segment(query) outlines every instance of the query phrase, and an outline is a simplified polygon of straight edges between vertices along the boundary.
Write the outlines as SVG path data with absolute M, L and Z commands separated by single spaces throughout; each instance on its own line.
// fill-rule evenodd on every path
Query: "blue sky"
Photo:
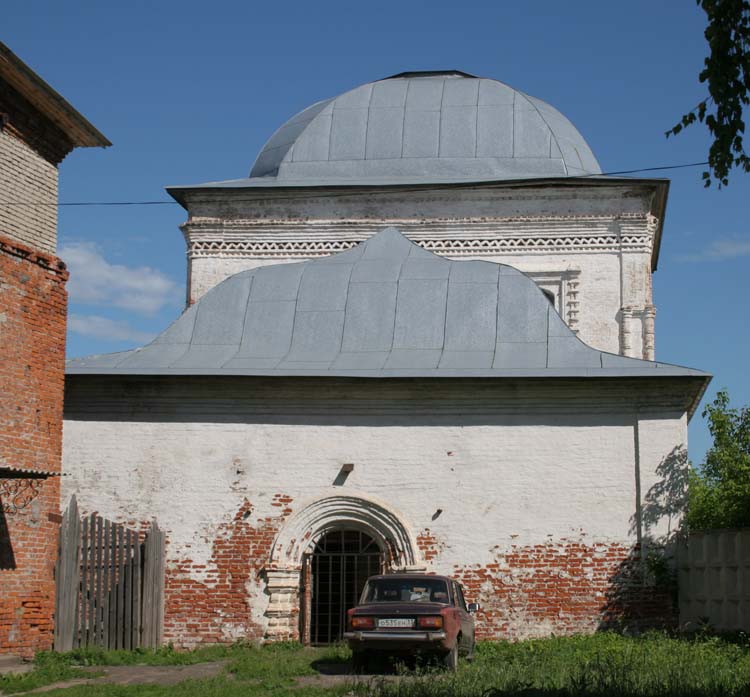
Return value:
M 665 139 L 664 132 L 705 95 L 697 79 L 706 51 L 703 12 L 692 2 L 672 0 L 619 2 L 581 1 L 390 2 L 193 2 L 61 2 L 29 0 L 8 5 L 3 14 L 3 40 L 114 142 L 108 150 L 76 150 L 61 166 L 61 202 L 169 200 L 162 187 L 246 176 L 261 145 L 284 120 L 307 105 L 365 82 L 406 70 L 457 69 L 500 80 L 551 103 L 570 118 L 589 141 L 605 172 L 705 160 L 708 140 L 702 126 L 692 127 L 675 139 Z M 703 189 L 698 168 L 654 173 L 672 180 L 659 269 L 654 278 L 657 313 L 657 356 L 663 360 L 709 370 L 715 377 L 707 397 L 727 386 L 735 404 L 750 404 L 748 301 L 750 297 L 750 175 L 735 174 L 726 190 Z M 179 226 L 186 214 L 178 205 L 61 208 L 60 249 L 72 269 L 68 355 L 115 351 L 143 343 L 179 314 L 184 299 L 185 249 Z M 710 440 L 699 413 L 690 426 L 690 457 L 699 462 Z

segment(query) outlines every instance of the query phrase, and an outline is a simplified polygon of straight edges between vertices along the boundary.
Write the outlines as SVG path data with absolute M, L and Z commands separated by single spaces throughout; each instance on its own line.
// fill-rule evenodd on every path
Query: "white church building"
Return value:
M 679 512 L 651 495 L 686 466 L 687 425 L 710 378 L 706 373 L 655 361 L 655 313 L 651 280 L 658 258 L 669 181 L 603 176 L 595 156 L 573 124 L 549 104 L 494 80 L 447 71 L 405 73 L 364 85 L 306 108 L 279 128 L 259 154 L 248 178 L 167 189 L 187 211 L 188 299 L 186 311 L 149 345 L 132 351 L 69 360 L 66 381 L 63 500 L 75 494 L 82 510 L 140 527 L 155 518 L 168 535 L 163 637 L 179 646 L 248 639 L 336 642 L 343 630 L 343 617 L 369 574 L 385 570 L 426 570 L 460 579 L 470 601 L 479 602 L 478 636 L 512 638 L 595 631 L 599 627 L 674 621 L 671 597 L 639 565 L 647 544 L 674 528 Z

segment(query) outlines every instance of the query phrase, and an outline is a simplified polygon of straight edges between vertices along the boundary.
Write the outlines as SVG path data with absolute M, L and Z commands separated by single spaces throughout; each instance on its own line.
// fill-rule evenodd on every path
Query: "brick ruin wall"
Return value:
M 0 344 L 2 351 L 0 372 L 0 466 L 60 472 L 66 314 L 66 270 L 57 257 L 39 253 L 6 237 L 0 237 Z M 60 477 L 33 479 L 8 475 L 0 476 L 0 651 L 28 656 L 39 650 L 51 648 L 53 639 L 54 588 L 53 571 L 55 561 L 60 504 Z

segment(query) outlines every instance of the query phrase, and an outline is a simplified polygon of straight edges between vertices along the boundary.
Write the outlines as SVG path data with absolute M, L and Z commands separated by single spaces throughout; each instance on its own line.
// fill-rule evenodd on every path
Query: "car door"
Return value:
M 462 652 L 467 654 L 471 652 L 474 644 L 474 621 L 472 615 L 468 612 L 461 585 L 454 581 L 453 584 L 453 593 L 455 606 L 458 611 L 460 619 L 462 640 L 459 648 Z

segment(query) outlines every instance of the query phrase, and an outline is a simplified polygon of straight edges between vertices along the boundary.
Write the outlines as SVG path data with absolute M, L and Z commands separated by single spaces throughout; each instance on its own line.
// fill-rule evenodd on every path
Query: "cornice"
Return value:
M 347 250 L 374 234 L 384 226 L 397 226 L 416 243 L 428 250 L 451 256 L 472 256 L 561 252 L 618 252 L 625 251 L 651 253 L 656 223 L 652 216 L 633 216 L 543 217 L 454 220 L 427 220 L 417 221 L 400 219 L 287 221 L 283 220 L 228 220 L 206 219 L 185 223 L 182 228 L 187 244 L 189 258 L 214 257 L 284 258 L 299 259 L 327 255 Z
M 8 255 L 17 257 L 36 265 L 59 276 L 62 281 L 67 281 L 69 276 L 65 263 L 57 257 L 34 249 L 7 236 L 0 235 L 0 252 Z

